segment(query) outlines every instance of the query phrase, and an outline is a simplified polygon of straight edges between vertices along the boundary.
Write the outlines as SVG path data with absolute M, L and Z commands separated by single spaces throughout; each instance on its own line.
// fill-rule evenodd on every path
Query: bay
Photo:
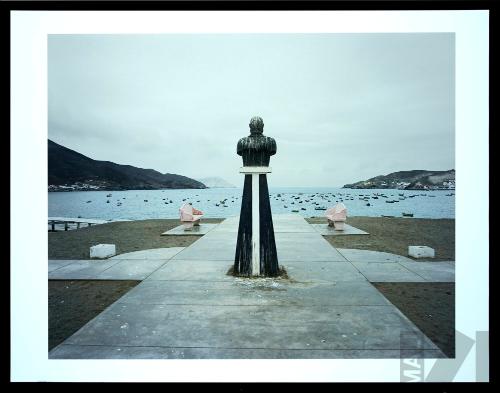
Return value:
M 190 189 L 103 191 L 61 192 L 48 192 L 48 209 L 49 217 L 79 217 L 91 219 L 116 220 L 165 219 L 179 218 L 179 209 L 183 203 L 192 203 L 195 208 L 202 210 L 205 218 L 223 218 L 240 214 L 242 188 L 213 188 L 211 189 Z M 271 210 L 275 214 L 290 213 L 295 210 L 304 217 L 324 217 L 325 211 L 315 209 L 332 207 L 341 200 L 347 208 L 348 216 L 367 216 L 371 217 L 390 216 L 401 217 L 403 213 L 412 213 L 414 218 L 455 218 L 455 190 L 424 191 L 419 190 L 322 188 L 270 187 Z

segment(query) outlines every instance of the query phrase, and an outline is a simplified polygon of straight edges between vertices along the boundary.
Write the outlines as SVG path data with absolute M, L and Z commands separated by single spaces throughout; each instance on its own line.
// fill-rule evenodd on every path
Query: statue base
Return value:
M 279 276 L 279 271 L 272 218 L 269 197 L 269 193 L 266 174 L 272 171 L 270 167 L 243 167 L 239 169 L 245 176 L 236 251 L 234 269 L 235 274 L 250 276 Z

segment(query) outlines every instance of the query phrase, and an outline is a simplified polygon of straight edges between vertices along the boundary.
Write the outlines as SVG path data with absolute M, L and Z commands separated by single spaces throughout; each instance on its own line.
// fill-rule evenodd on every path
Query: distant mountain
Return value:
M 234 185 L 219 177 L 205 177 L 207 178 L 197 179 L 198 181 L 204 184 L 209 188 L 237 188 Z
M 207 188 L 203 183 L 187 177 L 170 173 L 163 174 L 151 169 L 143 169 L 128 165 L 122 165 L 107 161 L 94 160 L 48 139 L 48 191 L 98 190 L 180 189 L 190 188 L 199 189 Z
M 439 171 L 417 170 L 395 172 L 384 176 L 384 175 L 377 176 L 367 180 L 361 181 L 351 184 L 344 185 L 343 188 L 358 189 L 367 189 L 372 188 L 379 189 L 387 188 L 410 189 L 425 189 L 429 190 L 436 189 L 455 189 L 455 169 L 445 171 Z

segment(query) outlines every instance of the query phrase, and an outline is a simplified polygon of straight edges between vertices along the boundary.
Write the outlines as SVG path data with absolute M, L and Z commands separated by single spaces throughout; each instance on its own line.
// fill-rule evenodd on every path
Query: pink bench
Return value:
M 179 209 L 180 215 L 180 220 L 186 232 L 192 230 L 193 226 L 199 226 L 203 212 L 198 210 L 194 208 L 190 204 L 186 203 Z
M 326 210 L 325 215 L 327 217 L 329 226 L 334 226 L 335 230 L 344 230 L 344 224 L 346 220 L 347 216 L 347 209 L 343 203 L 339 203 L 331 209 Z

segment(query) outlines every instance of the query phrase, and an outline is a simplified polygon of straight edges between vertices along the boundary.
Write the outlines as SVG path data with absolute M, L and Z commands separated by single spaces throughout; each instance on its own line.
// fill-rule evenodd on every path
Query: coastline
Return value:
M 335 248 L 353 248 L 387 252 L 407 256 L 408 245 L 426 245 L 436 249 L 436 257 L 430 260 L 455 260 L 455 219 L 443 219 L 351 216 L 347 219 L 346 223 L 369 233 L 369 236 L 324 236 Z M 159 236 L 164 232 L 181 224 L 178 219 L 149 219 L 145 220 L 121 221 L 111 221 L 104 224 L 94 225 L 76 230 L 48 232 L 48 259 L 89 259 L 89 248 L 95 244 L 104 243 L 116 244 L 118 253 L 122 253 L 154 248 L 177 247 L 185 247 L 196 241 L 199 237 L 194 235 L 170 236 Z M 325 217 L 305 218 L 308 223 L 321 223 L 327 225 L 327 221 Z M 224 218 L 204 218 L 201 223 L 220 223 Z

